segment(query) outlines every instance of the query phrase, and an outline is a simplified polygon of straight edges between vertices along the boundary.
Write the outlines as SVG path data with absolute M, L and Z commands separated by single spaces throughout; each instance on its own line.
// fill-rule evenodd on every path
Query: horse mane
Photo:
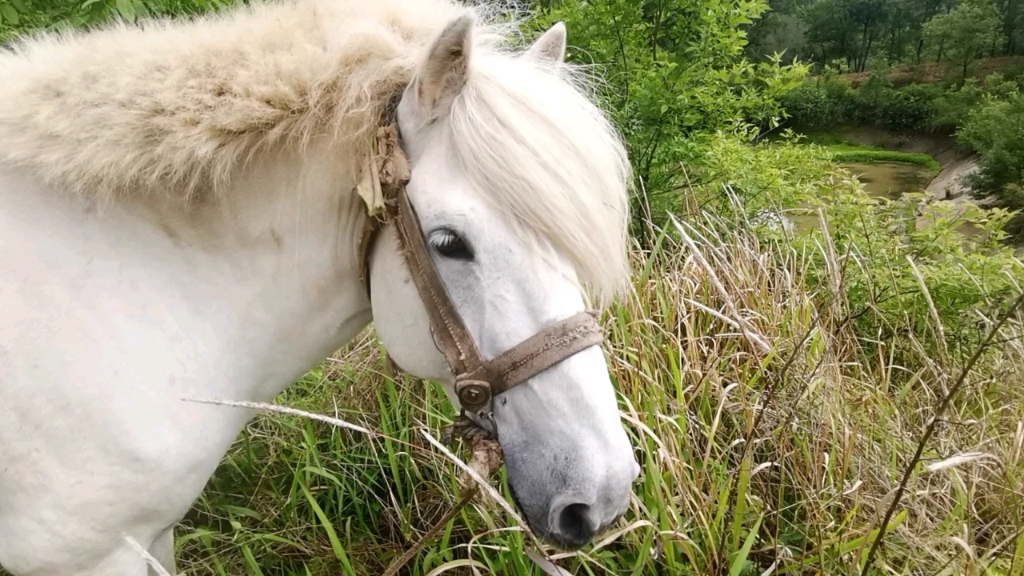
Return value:
M 189 204 L 215 199 L 228 191 L 240 170 L 280 150 L 300 150 L 321 141 L 340 153 L 359 156 L 368 152 L 367 144 L 393 99 L 409 82 L 426 46 L 444 26 L 468 8 L 449 0 L 276 0 L 187 20 L 151 20 L 135 25 L 117 23 L 90 31 L 47 33 L 21 40 L 0 55 L 0 99 L 9 104 L 0 108 L 0 164 L 20 167 L 54 186 L 103 203 L 155 193 Z M 445 124 L 446 146 L 476 186 L 534 239 L 569 256 L 582 283 L 601 300 L 619 290 L 628 274 L 626 251 L 629 167 L 620 137 L 598 108 L 586 97 L 581 77 L 568 64 L 555 68 L 514 56 L 503 47 L 515 27 L 486 16 L 478 6 L 474 71 Z

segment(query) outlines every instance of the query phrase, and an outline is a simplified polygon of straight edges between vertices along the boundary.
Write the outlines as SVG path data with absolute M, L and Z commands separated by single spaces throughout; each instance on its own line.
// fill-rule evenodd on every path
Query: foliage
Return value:
M 978 170 L 967 178 L 974 196 L 991 200 L 997 205 L 1013 210 L 1024 210 L 1024 95 L 1015 90 L 1003 99 L 989 95 L 985 97 L 983 103 L 973 111 L 958 132 L 958 138 L 979 152 Z M 1011 228 L 1015 232 L 1024 232 L 1024 219 L 1018 217 Z
M 892 130 L 908 132 L 928 130 L 934 114 L 932 104 L 937 91 L 933 85 L 915 84 L 902 89 L 886 91 L 878 101 L 864 103 L 869 107 L 873 107 L 875 111 L 875 124 Z
M 783 63 L 791 63 L 803 52 L 807 49 L 807 39 L 808 25 L 796 15 L 785 11 L 780 11 L 776 5 L 781 2 L 769 0 L 771 9 L 752 25 L 749 34 L 748 54 L 759 56 L 781 54 Z
M 540 30 L 561 19 L 572 33 L 569 60 L 585 64 L 598 63 L 607 82 L 601 96 L 624 135 L 643 201 L 658 218 L 675 208 L 684 165 L 700 160 L 708 143 L 718 132 L 745 135 L 759 127 L 775 126 L 780 111 L 777 97 L 792 88 L 805 72 L 803 66 L 785 67 L 776 60 L 755 64 L 743 57 L 744 27 L 765 10 L 765 0 L 645 0 L 610 0 L 599 2 L 565 0 L 542 12 L 533 25 Z
M 79 27 L 98 24 L 116 17 L 132 23 L 138 18 L 196 14 L 221 8 L 233 4 L 236 0 L 0 0 L 0 43 L 32 31 Z
M 832 129 L 860 125 L 875 126 L 906 133 L 919 133 L 938 129 L 951 131 L 961 126 L 975 109 L 988 99 L 1003 100 L 1019 90 L 1019 83 L 998 73 L 987 76 L 982 84 L 970 77 L 962 83 L 946 86 L 928 83 L 913 83 L 896 89 L 880 73 L 871 75 L 867 82 L 854 90 L 847 81 L 832 74 L 813 77 L 780 98 L 790 125 L 805 130 Z
M 949 12 L 935 16 L 923 25 L 923 38 L 932 44 L 962 66 L 963 77 L 966 78 L 969 64 L 1005 41 L 999 26 L 999 14 L 991 0 L 961 0 L 959 4 Z
M 787 130 L 777 139 L 754 144 L 722 133 L 709 140 L 701 161 L 689 165 L 687 185 L 682 196 L 691 202 L 682 206 L 683 216 L 709 211 L 726 219 L 745 220 L 759 215 L 763 218 L 767 215 L 800 204 L 805 198 L 815 196 L 823 192 L 821 175 L 832 168 L 827 154 L 802 145 L 796 135 Z
M 987 99 L 1003 100 L 1019 90 L 1017 83 L 1004 78 L 1002 74 L 997 73 L 988 76 L 982 86 L 973 78 L 966 79 L 963 84 L 952 88 L 939 94 L 934 101 L 935 116 L 931 122 L 938 127 L 959 128 L 969 116 L 971 112 L 979 106 Z
M 834 244 L 837 253 L 851 255 L 853 265 L 844 272 L 844 294 L 852 308 L 864 313 L 853 313 L 856 331 L 862 338 L 887 342 L 894 350 L 905 345 L 925 348 L 932 354 L 969 354 L 983 337 L 973 311 L 994 301 L 1004 301 L 1019 290 L 1024 267 L 1004 241 L 1008 235 L 1003 229 L 1012 214 L 1000 209 L 986 210 L 973 205 L 938 201 L 923 193 L 906 194 L 894 201 L 866 196 L 857 185 L 842 181 L 831 193 L 806 199 L 809 206 L 828 210 L 830 236 L 826 241 Z M 946 331 L 937 335 L 929 320 L 934 315 Z M 827 266 L 815 266 L 811 271 L 832 273 Z M 927 298 L 920 290 L 920 275 L 928 289 Z
M 855 93 L 846 82 L 833 76 L 826 76 L 811 78 L 779 99 L 791 124 L 804 128 L 817 128 L 843 126 L 855 123 L 859 118 L 859 102 Z
M 825 77 L 809 80 L 780 99 L 792 125 L 807 129 L 856 125 L 872 125 L 903 132 L 923 131 L 929 129 L 936 114 L 934 107 L 935 100 L 941 92 L 937 87 L 923 84 L 913 84 L 897 90 L 886 84 L 868 82 L 855 91 L 842 79 Z
M 854 0 L 770 0 L 773 13 L 752 25 L 749 54 L 757 59 L 784 50 L 791 56 L 825 65 L 839 58 L 855 73 L 875 69 L 870 60 L 884 59 L 892 63 L 921 63 L 928 59 L 943 60 L 955 59 L 963 74 L 964 59 L 971 60 L 981 53 L 994 56 L 1020 54 L 1024 46 L 1024 14 L 1018 0 Z

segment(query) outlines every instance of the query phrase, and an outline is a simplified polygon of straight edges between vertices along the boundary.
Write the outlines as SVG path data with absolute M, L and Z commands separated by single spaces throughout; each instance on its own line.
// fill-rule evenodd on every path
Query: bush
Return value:
M 973 205 L 938 201 L 924 193 L 905 194 L 897 201 L 868 196 L 858 184 L 846 179 L 846 185 L 833 188 L 830 194 L 806 199 L 808 205 L 824 210 L 829 222 L 830 238 L 822 238 L 819 231 L 809 237 L 813 244 L 834 243 L 836 254 L 847 255 L 843 276 L 844 297 L 851 307 L 849 313 L 859 339 L 885 342 L 899 362 L 909 362 L 907 356 L 918 354 L 909 348 L 923 348 L 934 357 L 969 354 L 979 343 L 984 332 L 978 322 L 977 310 L 1002 302 L 1019 291 L 1019 280 L 1024 274 L 1024 266 L 1005 243 L 1005 225 L 1012 215 L 1004 209 L 985 210 Z M 835 273 L 824 261 L 813 267 L 812 283 L 822 290 L 829 290 L 830 275 Z M 943 325 L 943 333 L 936 333 L 936 323 Z
M 1013 210 L 1024 210 L 1024 95 L 1014 91 L 1008 98 L 1002 99 L 989 95 L 984 98 L 983 103 L 970 113 L 966 121 L 956 134 L 958 139 L 978 152 L 978 170 L 966 178 L 974 197 L 991 201 L 994 205 Z M 1024 219 L 1018 217 L 1012 222 L 1011 230 L 1015 235 L 1024 232 Z
M 926 194 L 905 194 L 895 201 L 871 196 L 849 172 L 831 164 L 844 147 L 803 144 L 789 131 L 778 142 L 749 145 L 729 137 L 710 142 L 704 163 L 692 169 L 691 209 L 683 215 L 685 219 L 709 212 L 738 229 L 752 221 L 760 226 L 758 234 L 766 243 L 781 241 L 808 249 L 831 243 L 846 262 L 843 277 L 843 295 L 832 294 L 849 304 L 857 337 L 869 341 L 880 337 L 892 340 L 891 345 L 968 350 L 979 343 L 976 309 L 1004 300 L 1019 290 L 1017 278 L 1024 277 L 1024 266 L 1005 243 L 1004 226 L 1013 215 L 1008 211 L 935 200 Z M 823 294 L 832 292 L 835 269 L 822 259 L 807 269 L 809 287 Z M 899 161 L 911 161 L 935 169 L 935 162 L 930 156 L 896 153 Z M 949 331 L 940 339 L 930 332 L 929 318 L 933 313 Z M 777 227 L 765 214 L 785 215 L 796 227 Z M 820 208 L 829 222 L 829 237 L 823 237 L 816 218 Z M 916 275 L 922 274 L 935 310 L 931 312 Z M 890 153 L 882 150 L 850 148 L 849 153 Z M 1024 164 L 1024 144 L 1016 158 Z
M 1014 93 L 1018 91 L 1017 81 L 1006 79 L 1002 74 L 996 73 L 986 77 L 983 84 L 979 84 L 976 78 L 969 78 L 962 85 L 948 89 L 937 96 L 934 101 L 934 116 L 931 123 L 936 127 L 956 129 L 961 127 L 972 111 L 984 103 L 987 98 L 995 100 L 1003 100 L 1008 98 Z
M 961 84 L 944 88 L 938 84 L 912 83 L 897 89 L 876 73 L 857 89 L 852 89 L 847 83 L 833 75 L 809 79 L 779 99 L 793 127 L 803 129 L 831 129 L 852 125 L 872 125 L 900 132 L 922 132 L 937 129 L 947 130 L 959 128 L 973 109 L 982 104 L 986 97 L 1003 101 L 1020 88 L 1018 82 L 997 73 L 987 76 L 983 84 L 971 77 Z
M 530 25 L 538 30 L 562 20 L 570 31 L 572 48 L 567 52 L 567 60 L 582 64 L 601 63 L 603 77 L 608 81 L 599 95 L 624 136 L 640 194 L 635 199 L 634 214 L 641 214 L 640 205 L 646 205 L 656 217 L 678 209 L 678 190 L 684 178 L 681 165 L 702 158 L 707 143 L 720 133 L 743 135 L 754 129 L 775 126 L 781 112 L 777 97 L 796 86 L 806 73 L 805 65 L 782 66 L 779 59 L 754 64 L 742 56 L 746 42 L 744 26 L 768 8 L 767 1 L 708 3 L 703 0 L 672 0 L 661 3 L 653 14 L 640 9 L 633 0 L 611 0 L 604 2 L 563 0 L 554 4 Z M 643 231 L 643 225 L 637 220 L 633 231 Z
M 780 103 L 790 119 L 791 125 L 800 128 L 830 128 L 856 122 L 858 113 L 858 102 L 855 91 L 843 80 L 836 78 L 814 78 L 802 84 L 780 98 Z
M 896 90 L 890 89 L 879 92 L 877 100 L 868 105 L 874 112 L 874 123 L 882 127 L 896 131 L 907 132 L 925 131 L 930 128 L 931 121 L 935 114 L 934 109 L 934 101 L 941 92 L 940 88 L 934 85 L 926 84 L 912 84 Z
M 897 90 L 887 85 L 878 86 L 867 83 L 856 91 L 841 79 L 815 79 L 804 83 L 781 98 L 780 102 L 791 120 L 791 125 L 804 129 L 828 128 L 856 124 L 875 125 L 898 131 L 918 131 L 927 129 L 934 114 L 934 101 L 940 91 L 935 85 L 913 84 Z

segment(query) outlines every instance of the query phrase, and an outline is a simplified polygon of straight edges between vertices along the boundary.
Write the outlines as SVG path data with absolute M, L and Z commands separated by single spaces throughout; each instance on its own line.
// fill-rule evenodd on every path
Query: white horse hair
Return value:
M 397 95 L 397 120 L 413 171 L 408 191 L 440 274 L 485 357 L 496 355 L 553 322 L 581 311 L 589 298 L 605 303 L 626 285 L 629 165 L 619 135 L 586 93 L 580 74 L 564 62 L 566 31 L 559 23 L 522 52 L 512 45 L 514 26 L 448 0 L 281 0 L 187 21 L 156 21 L 28 38 L 0 56 L 0 403 L 0 565 L 17 576 L 147 575 L 145 560 L 125 542 L 126 536 L 141 544 L 173 574 L 173 532 L 252 412 L 181 401 L 186 397 L 262 401 L 270 399 L 372 322 L 396 363 L 418 377 L 440 380 L 455 403 L 449 370 L 430 337 L 427 315 L 400 257 L 393 229 L 383 230 L 371 255 L 371 300 L 366 293 L 356 246 L 367 214 L 356 191 L 374 130 Z M 496 399 L 495 414 L 511 489 L 530 524 L 544 539 L 568 547 L 581 546 L 624 513 L 638 468 L 621 423 L 603 354 L 596 346 L 567 359 Z

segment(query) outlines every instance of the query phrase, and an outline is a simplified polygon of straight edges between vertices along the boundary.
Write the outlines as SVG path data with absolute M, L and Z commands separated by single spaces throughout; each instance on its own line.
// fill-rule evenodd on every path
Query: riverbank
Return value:
M 839 137 L 856 145 L 869 146 L 893 151 L 905 154 L 925 154 L 933 158 L 940 167 L 924 190 L 937 199 L 982 204 L 969 196 L 967 187 L 961 184 L 963 177 L 977 169 L 977 156 L 973 151 L 958 145 L 953 135 L 941 133 L 909 135 L 872 127 L 860 127 L 841 131 Z
M 937 199 L 957 202 L 971 202 L 979 205 L 983 204 L 971 198 L 966 187 L 961 183 L 964 176 L 977 169 L 977 159 L 975 153 L 958 145 L 951 134 L 938 133 L 926 134 L 907 134 L 874 127 L 843 128 L 833 132 L 807 132 L 805 141 L 823 146 L 830 152 L 837 163 L 848 165 L 857 165 L 853 171 L 870 179 L 874 176 L 864 165 L 883 163 L 909 163 L 927 168 L 931 172 L 922 186 L 916 179 L 902 179 L 908 184 L 926 192 Z M 913 191 L 912 187 L 893 192 Z

